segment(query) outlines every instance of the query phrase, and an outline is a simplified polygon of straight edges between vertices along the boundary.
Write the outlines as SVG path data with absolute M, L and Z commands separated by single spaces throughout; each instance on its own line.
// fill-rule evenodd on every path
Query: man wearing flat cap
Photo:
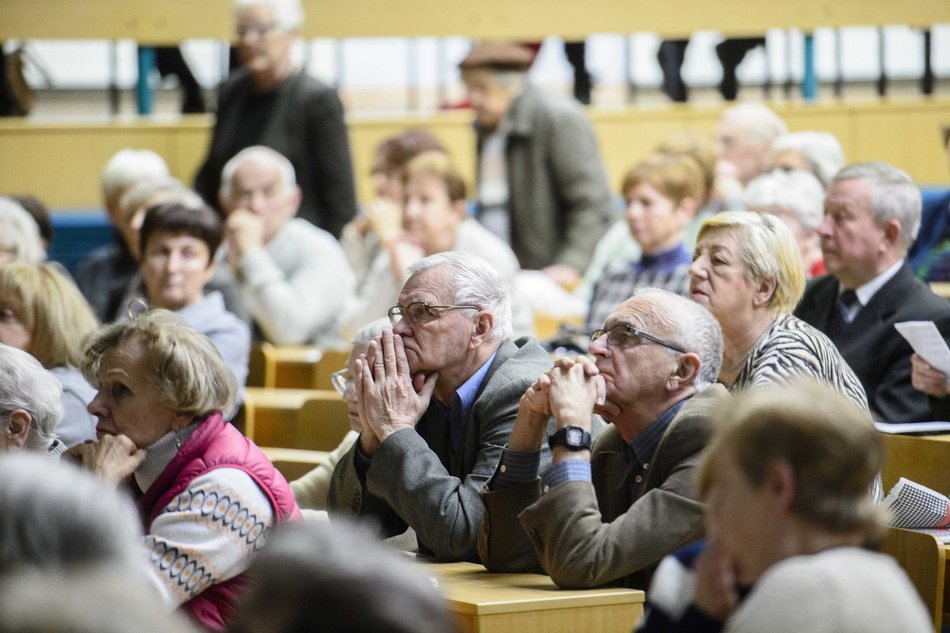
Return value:
M 478 218 L 484 225 L 510 243 L 523 269 L 543 269 L 561 284 L 572 285 L 586 268 L 596 243 L 613 219 L 612 199 L 593 131 L 581 108 L 573 101 L 543 92 L 527 81 L 527 70 L 533 58 L 531 50 L 514 42 L 485 42 L 475 46 L 459 65 L 476 118 L 475 125 L 478 138 Z

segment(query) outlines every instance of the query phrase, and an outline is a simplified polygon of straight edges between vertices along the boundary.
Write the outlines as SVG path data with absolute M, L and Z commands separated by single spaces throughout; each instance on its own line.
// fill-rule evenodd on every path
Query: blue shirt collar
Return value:
M 474 374 L 459 387 L 453 400 L 452 406 L 453 414 L 457 411 L 457 415 L 463 419 L 467 416 L 475 400 L 484 379 L 497 353 L 497 349 Z

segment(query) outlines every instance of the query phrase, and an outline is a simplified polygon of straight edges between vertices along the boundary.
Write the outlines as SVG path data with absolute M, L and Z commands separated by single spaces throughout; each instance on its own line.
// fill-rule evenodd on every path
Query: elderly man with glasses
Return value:
M 645 589 L 658 561 L 665 555 L 703 536 L 703 507 L 695 493 L 695 473 L 700 455 L 713 430 L 710 416 L 713 404 L 728 394 L 716 383 L 722 356 L 722 338 L 717 320 L 703 307 L 664 290 L 644 289 L 620 305 L 591 336 L 588 356 L 558 360 L 553 369 L 540 377 L 522 397 L 514 429 L 499 465 L 482 494 L 486 510 L 478 549 L 483 563 L 492 571 L 525 571 L 542 567 L 560 587 L 587 587 L 613 583 Z M 547 443 L 552 449 L 552 466 L 539 479 L 536 455 Z M 590 431 L 598 413 L 611 423 L 592 445 Z M 557 431 L 545 438 L 549 419 L 555 419 Z
M 384 331 L 355 364 L 353 377 L 362 429 L 358 442 L 338 463 L 331 481 L 328 500 L 329 515 L 344 514 L 375 518 L 387 538 L 414 528 L 421 553 L 430 553 L 443 560 L 477 560 L 476 538 L 484 511 L 478 492 L 491 475 L 511 432 L 522 393 L 553 365 L 547 353 L 532 339 L 511 340 L 511 311 L 508 287 L 490 263 L 476 256 L 455 251 L 428 256 L 412 265 L 397 304 L 388 311 L 394 329 Z

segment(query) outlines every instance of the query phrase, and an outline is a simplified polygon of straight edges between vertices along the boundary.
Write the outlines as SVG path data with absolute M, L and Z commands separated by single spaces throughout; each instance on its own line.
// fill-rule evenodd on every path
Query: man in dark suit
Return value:
M 920 192 L 907 174 L 887 163 L 859 163 L 845 168 L 833 180 L 826 195 L 824 220 L 819 231 L 825 265 L 830 274 L 812 281 L 794 314 L 827 334 L 853 369 L 865 388 L 872 415 L 885 422 L 911 422 L 931 419 L 926 396 L 911 385 L 911 347 L 895 330 L 894 323 L 915 320 L 935 320 L 950 315 L 950 306 L 914 276 L 906 261 L 908 248 L 916 236 L 920 224 L 921 204 Z
M 303 21 L 303 10 L 299 0 L 241 0 L 235 3 L 237 47 L 244 68 L 233 73 L 219 88 L 217 115 L 208 154 L 195 179 L 195 188 L 208 204 L 220 209 L 218 195 L 222 170 L 225 164 L 242 149 L 257 145 L 268 146 L 286 157 L 293 165 L 302 194 L 298 216 L 338 237 L 344 225 L 356 214 L 356 201 L 351 158 L 343 107 L 335 90 L 310 76 L 294 62 L 291 51 Z
M 355 378 L 362 430 L 358 443 L 343 456 L 333 472 L 328 497 L 329 512 L 376 518 L 386 536 L 395 536 L 413 527 L 422 553 L 432 553 L 442 560 L 477 560 L 476 537 L 484 512 L 478 491 L 492 473 L 511 432 L 521 395 L 552 363 L 538 343 L 526 337 L 512 342 L 510 297 L 505 283 L 489 262 L 471 254 L 448 252 L 429 256 L 411 266 L 397 305 L 388 310 L 394 328 L 371 343 L 367 354 L 357 361 Z
M 699 304 L 660 289 L 643 290 L 617 308 L 592 336 L 588 352 L 595 358 L 559 359 L 554 369 L 540 378 L 522 397 L 514 430 L 497 469 L 482 497 L 487 509 L 479 539 L 479 552 L 484 564 L 492 571 L 520 571 L 538 568 L 538 562 L 557 584 L 567 587 L 587 587 L 616 582 L 645 589 L 659 559 L 703 535 L 703 506 L 695 492 L 695 474 L 700 454 L 712 432 L 711 407 L 727 393 L 722 385 L 715 385 L 722 358 L 722 338 L 717 320 Z M 552 465 L 540 479 L 537 455 L 543 445 L 550 416 L 559 430 L 547 440 L 552 449 Z M 590 434 L 595 411 L 611 422 L 591 447 Z

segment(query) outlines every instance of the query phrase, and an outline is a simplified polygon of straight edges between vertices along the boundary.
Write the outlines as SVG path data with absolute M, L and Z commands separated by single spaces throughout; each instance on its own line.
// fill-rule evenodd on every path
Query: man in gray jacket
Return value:
M 542 567 L 560 587 L 589 587 L 615 582 L 645 590 L 655 565 L 665 555 L 702 536 L 703 505 L 699 502 L 694 483 L 700 453 L 712 433 L 711 411 L 713 403 L 726 395 L 723 387 L 715 384 L 721 363 L 722 339 L 717 320 L 700 305 L 666 291 L 648 288 L 619 306 L 592 335 L 589 352 L 594 358 L 561 359 L 523 395 L 512 435 L 496 472 L 483 493 L 486 512 L 478 547 L 482 562 L 492 571 L 523 571 Z M 526 467 L 531 455 L 545 445 L 545 428 L 553 416 L 558 430 L 547 442 L 552 448 L 552 465 L 541 479 L 538 466 Z M 590 431 L 594 411 L 612 422 L 591 447 Z
M 566 284 L 575 283 L 587 267 L 597 241 L 615 217 L 611 193 L 592 128 L 580 107 L 572 101 L 537 89 L 527 81 L 526 71 L 534 57 L 528 49 L 513 42 L 486 42 L 476 46 L 459 64 L 476 120 L 475 125 L 478 138 L 478 219 L 491 230 L 510 243 L 523 269 L 543 269 L 556 280 Z
M 492 473 L 511 431 L 522 393 L 552 365 L 549 356 L 535 341 L 525 338 L 512 342 L 510 297 L 505 282 L 488 262 L 471 254 L 448 252 L 426 257 L 409 268 L 410 276 L 400 292 L 399 303 L 388 311 L 394 327 L 371 343 L 367 354 L 357 361 L 354 378 L 363 430 L 356 445 L 342 457 L 333 473 L 328 496 L 329 513 L 376 518 L 385 536 L 399 535 L 409 527 L 414 528 L 421 553 L 431 553 L 443 560 L 477 560 L 476 539 L 484 511 L 478 492 Z

